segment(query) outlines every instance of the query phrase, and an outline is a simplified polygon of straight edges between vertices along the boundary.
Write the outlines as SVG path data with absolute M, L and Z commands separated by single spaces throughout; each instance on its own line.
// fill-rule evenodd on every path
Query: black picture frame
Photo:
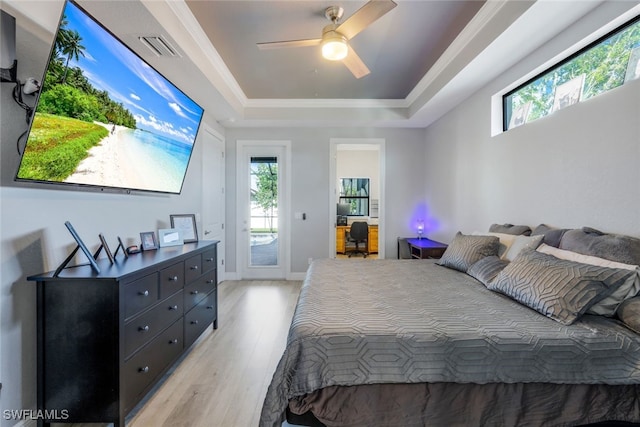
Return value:
M 57 277 L 66 266 L 73 258 L 78 250 L 80 248 L 88 260 L 91 267 L 95 273 L 99 274 L 101 271 L 95 259 L 70 222 L 66 221 L 64 224 L 78 245 L 76 247 L 72 252 L 54 272 L 53 277 Z
M 171 214 L 170 217 L 171 228 L 174 228 L 180 230 L 183 239 L 183 243 L 197 242 L 198 238 L 195 214 Z
M 123 242 L 120 236 L 117 236 L 118 244 L 118 245 L 113 255 L 114 255 L 114 259 L 117 255 L 120 249 L 122 249 L 125 259 L 128 258 L 129 255 Z
M 141 249 L 144 251 L 150 250 L 154 250 L 158 249 L 158 245 L 156 237 L 153 231 L 147 232 L 140 232 L 141 244 Z
M 99 237 L 101 244 L 100 248 L 98 250 L 94 256 L 95 260 L 100 252 L 102 248 L 103 249 L 104 249 L 107 256 L 107 257 L 112 265 L 115 261 L 114 256 L 109 247 L 103 234 L 99 232 Z

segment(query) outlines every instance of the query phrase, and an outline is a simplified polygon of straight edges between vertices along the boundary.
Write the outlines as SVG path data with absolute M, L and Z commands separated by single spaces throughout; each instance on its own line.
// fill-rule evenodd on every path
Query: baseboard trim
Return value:
M 299 281 L 303 280 L 306 276 L 306 272 L 289 272 L 286 277 L 286 280 L 292 280 Z M 229 271 L 225 272 L 225 280 L 233 281 L 236 280 L 242 280 L 237 272 L 227 272 Z M 245 279 L 248 280 L 252 280 L 250 279 Z M 260 279 L 255 279 L 258 280 Z M 275 280 L 277 279 L 272 279 Z

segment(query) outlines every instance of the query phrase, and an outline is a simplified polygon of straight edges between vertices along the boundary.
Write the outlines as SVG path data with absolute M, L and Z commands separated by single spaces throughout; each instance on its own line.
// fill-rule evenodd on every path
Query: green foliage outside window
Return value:
M 271 162 L 252 163 L 252 173 L 255 177 L 255 188 L 252 189 L 251 198 L 263 211 L 269 222 L 270 231 L 275 232 L 273 221 L 278 205 L 278 165 L 275 161 Z
M 581 100 L 585 100 L 624 84 L 628 66 L 634 67 L 640 50 L 640 16 L 633 20 L 564 61 L 531 80 L 503 97 L 503 112 L 504 118 L 503 129 L 507 130 L 511 121 L 511 114 L 522 106 L 530 102 L 531 104 L 525 121 L 532 121 L 550 114 L 554 103 L 554 95 L 557 87 L 577 77 L 584 75 L 584 83 L 582 91 Z

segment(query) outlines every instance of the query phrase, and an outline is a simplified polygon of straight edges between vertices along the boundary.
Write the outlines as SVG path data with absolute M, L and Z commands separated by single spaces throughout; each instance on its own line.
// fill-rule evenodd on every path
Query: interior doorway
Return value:
M 384 213 L 385 175 L 384 160 L 385 140 L 378 138 L 332 138 L 330 142 L 331 149 L 330 182 L 331 193 L 330 204 L 330 257 L 342 257 L 347 250 L 350 225 L 355 221 L 362 221 L 367 222 L 369 230 L 367 246 L 372 257 L 384 258 L 385 254 L 384 235 Z

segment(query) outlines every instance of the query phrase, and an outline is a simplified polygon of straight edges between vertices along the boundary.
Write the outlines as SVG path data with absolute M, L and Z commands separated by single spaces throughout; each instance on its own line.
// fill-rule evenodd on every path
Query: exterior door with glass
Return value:
M 238 254 L 239 272 L 242 279 L 285 279 L 287 275 L 286 249 L 288 232 L 286 213 L 287 197 L 286 168 L 287 144 L 275 144 L 271 141 L 261 143 L 254 141 L 239 143 L 238 186 Z

